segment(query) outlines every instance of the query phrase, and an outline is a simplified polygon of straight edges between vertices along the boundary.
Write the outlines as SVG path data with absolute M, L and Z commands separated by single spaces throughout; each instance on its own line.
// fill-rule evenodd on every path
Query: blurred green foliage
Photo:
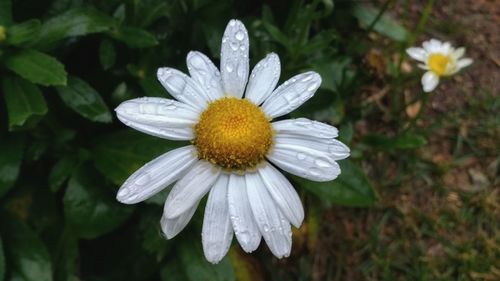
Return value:
M 342 174 L 335 182 L 317 183 L 291 178 L 305 202 L 317 202 L 325 208 L 334 204 L 358 207 L 370 207 L 378 198 L 359 163 L 364 155 L 381 151 L 413 150 L 426 144 L 424 136 L 412 131 L 397 131 L 393 136 L 371 135 L 353 143 L 353 124 L 374 109 L 360 105 L 359 90 L 373 78 L 367 69 L 352 67 L 362 61 L 369 47 L 366 28 L 395 41 L 396 51 L 403 51 L 410 32 L 388 16 L 360 1 L 273 1 L 268 4 L 257 2 L 193 0 L 107 0 L 0 0 L 0 68 L 2 97 L 0 104 L 0 280 L 51 281 L 76 280 L 233 280 L 243 272 L 232 265 L 246 263 L 233 254 L 215 266 L 208 264 L 203 257 L 200 240 L 202 212 L 198 211 L 187 229 L 172 241 L 165 240 L 160 233 L 159 223 L 165 191 L 136 207 L 122 205 L 115 201 L 115 194 L 120 184 L 137 169 L 156 156 L 182 144 L 152 137 L 127 129 L 117 121 L 111 109 L 124 100 L 142 96 L 169 96 L 155 79 L 157 67 L 170 66 L 185 71 L 185 56 L 191 50 L 202 51 L 217 62 L 219 57 L 221 36 L 230 18 L 240 18 L 249 29 L 252 66 L 269 52 L 276 52 L 282 60 L 282 81 L 301 71 L 314 70 L 321 74 L 323 82 L 315 97 L 293 113 L 291 117 L 306 116 L 340 127 L 340 139 L 352 147 L 352 158 L 341 162 Z M 387 66 L 394 71 L 388 79 L 408 79 L 399 75 L 399 65 Z M 309 212 L 312 230 L 319 211 L 315 205 Z M 268 263 L 272 255 L 264 249 L 255 253 Z M 394 113 L 394 123 L 400 122 L 400 109 Z M 282 276 L 269 269 L 267 276 Z M 300 277 L 308 279 L 311 268 Z

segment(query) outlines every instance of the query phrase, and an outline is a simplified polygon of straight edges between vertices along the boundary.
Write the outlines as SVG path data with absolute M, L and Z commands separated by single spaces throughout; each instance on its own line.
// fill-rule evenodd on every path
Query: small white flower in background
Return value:
M 190 140 L 192 144 L 166 153 L 146 164 L 127 179 L 118 192 L 116 199 L 123 203 L 132 204 L 146 200 L 176 181 L 166 200 L 161 221 L 162 230 L 168 239 L 173 238 L 187 225 L 203 196 L 209 193 L 204 215 L 202 231 L 202 242 L 205 255 L 208 261 L 216 264 L 225 256 L 231 244 L 234 233 L 242 248 L 248 253 L 257 249 L 263 237 L 273 254 L 279 258 L 289 256 L 291 249 L 291 224 L 299 228 L 304 218 L 304 211 L 299 196 L 289 181 L 269 162 L 290 173 L 315 181 L 331 181 L 341 173 L 336 161 L 348 157 L 350 153 L 349 148 L 337 140 L 338 130 L 332 126 L 303 118 L 271 122 L 272 119 L 289 113 L 311 98 L 320 85 L 321 79 L 316 72 L 306 72 L 293 77 L 275 89 L 280 75 L 280 62 L 277 54 L 271 53 L 258 63 L 249 76 L 249 40 L 245 27 L 239 20 L 231 20 L 227 26 L 222 40 L 220 72 L 206 56 L 198 52 L 190 52 L 186 58 L 190 76 L 171 68 L 160 68 L 157 73 L 159 81 L 176 100 L 160 98 L 139 98 L 123 102 L 116 108 L 117 116 L 124 124 L 147 134 L 171 140 Z
M 473 60 L 469 58 L 462 58 L 465 53 L 465 48 L 461 47 L 456 49 L 448 42 L 442 42 L 435 39 L 423 42 L 423 48 L 417 47 L 411 47 L 406 50 L 409 56 L 418 61 L 422 62 L 419 67 L 427 71 L 423 76 L 421 81 L 424 92 L 432 92 L 437 86 L 441 77 L 446 76 L 450 76 L 456 73 L 473 62 Z

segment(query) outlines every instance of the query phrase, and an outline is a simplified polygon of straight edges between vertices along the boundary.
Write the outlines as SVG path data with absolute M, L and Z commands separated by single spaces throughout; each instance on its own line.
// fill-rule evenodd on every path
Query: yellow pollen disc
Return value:
M 429 68 L 439 76 L 442 76 L 446 71 L 447 67 L 450 62 L 450 61 L 449 57 L 442 54 L 437 53 L 435 54 L 431 54 L 428 59 L 428 62 Z
M 239 99 L 231 97 L 225 97 L 210 103 L 207 109 L 201 114 L 199 122 L 194 128 L 195 132 L 194 144 L 197 149 L 199 158 L 203 159 L 226 169 L 239 171 L 254 167 L 262 161 L 272 144 L 273 131 L 269 119 L 259 107 L 247 100 Z

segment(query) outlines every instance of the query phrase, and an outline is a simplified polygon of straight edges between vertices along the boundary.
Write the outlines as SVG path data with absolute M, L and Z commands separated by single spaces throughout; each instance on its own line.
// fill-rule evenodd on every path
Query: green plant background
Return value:
M 384 60 L 388 74 L 384 83 L 392 85 L 395 93 L 391 102 L 389 116 L 392 132 L 357 137 L 353 124 L 363 119 L 382 118 L 378 108 L 364 104 L 358 92 L 375 79 L 371 68 L 360 66 L 372 43 L 369 34 L 375 34 L 386 40 L 391 51 L 404 57 L 404 49 L 414 43 L 426 21 L 426 11 L 412 32 L 383 12 L 392 1 L 387 1 L 376 10 L 365 1 L 273 1 L 267 4 L 259 2 L 192 0 L 109 0 L 105 1 L 69 0 L 0 0 L 0 68 L 1 84 L 0 121 L 0 281 L 105 280 L 313 280 L 314 251 L 302 251 L 301 243 L 315 244 L 322 227 L 321 214 L 339 204 L 354 209 L 373 206 L 379 198 L 361 162 L 377 153 L 399 158 L 405 172 L 412 170 L 417 164 L 415 151 L 427 144 L 428 133 L 414 126 L 414 120 L 404 115 L 405 103 L 399 96 L 403 87 L 419 88 L 419 72 L 401 73 L 401 61 Z M 352 158 L 340 162 L 343 174 L 334 182 L 318 183 L 289 176 L 306 205 L 306 221 L 302 229 L 295 232 L 293 255 L 285 261 L 276 261 L 264 245 L 251 255 L 242 254 L 235 242 L 228 256 L 216 266 L 206 263 L 201 248 L 201 227 L 203 207 L 198 210 L 189 226 L 173 240 L 168 241 L 162 236 L 159 223 L 166 191 L 136 206 L 123 205 L 114 200 L 117 189 L 130 174 L 156 156 L 182 144 L 152 137 L 128 129 L 116 119 L 112 109 L 124 100 L 144 96 L 170 97 L 156 80 L 156 68 L 169 65 L 185 72 L 185 57 L 190 50 L 199 50 L 218 62 L 222 34 L 227 23 L 232 18 L 243 20 L 249 32 L 251 66 L 270 52 L 278 53 L 282 63 L 281 82 L 302 71 L 313 70 L 321 74 L 323 82 L 315 97 L 289 116 L 312 118 L 333 124 L 340 129 L 340 139 L 352 148 Z M 392 277 L 382 272 L 395 270 L 412 280 L 435 280 L 426 275 L 420 278 L 390 264 L 380 265 L 374 256 L 368 255 L 366 262 L 347 269 L 372 274 L 365 266 L 379 266 L 380 276 Z M 488 270 L 494 260 L 488 259 L 477 267 Z M 435 275 L 454 281 L 453 275 Z M 409 260 L 404 266 L 413 268 Z

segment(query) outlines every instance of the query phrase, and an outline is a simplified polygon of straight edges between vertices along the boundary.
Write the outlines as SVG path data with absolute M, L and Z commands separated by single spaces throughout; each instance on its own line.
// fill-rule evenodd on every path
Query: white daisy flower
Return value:
M 205 256 L 209 262 L 217 263 L 226 255 L 234 235 L 245 252 L 255 251 L 263 237 L 273 254 L 279 258 L 289 256 L 291 249 L 291 224 L 299 228 L 304 218 L 304 211 L 299 196 L 289 181 L 269 162 L 290 173 L 315 181 L 331 181 L 341 173 L 336 161 L 348 157 L 350 152 L 349 148 L 336 139 L 338 131 L 335 127 L 305 118 L 292 119 L 271 122 L 272 119 L 289 113 L 311 98 L 320 85 L 321 79 L 316 72 L 306 72 L 295 76 L 275 89 L 280 75 L 280 62 L 277 54 L 271 53 L 258 63 L 249 76 L 249 39 L 244 25 L 239 20 L 231 20 L 227 26 L 222 40 L 220 72 L 204 54 L 191 51 L 186 58 L 190 76 L 171 68 L 160 68 L 157 73 L 159 81 L 176 100 L 148 97 L 125 101 L 116 108 L 118 118 L 126 125 L 147 134 L 171 140 L 190 140 L 192 144 L 166 153 L 146 164 L 128 178 L 117 193 L 117 201 L 131 205 L 145 200 L 176 181 L 165 203 L 161 224 L 162 230 L 168 239 L 173 238 L 187 225 L 203 196 L 209 193 L 204 215 L 202 231 L 202 242 Z
M 424 92 L 432 92 L 437 86 L 441 77 L 453 75 L 465 67 L 470 65 L 473 61 L 471 58 L 462 58 L 465 53 L 465 48 L 461 47 L 456 49 L 448 42 L 442 42 L 432 38 L 431 40 L 423 42 L 423 48 L 417 47 L 411 47 L 406 50 L 407 54 L 414 59 L 421 62 L 423 62 L 417 66 L 427 71 L 423 76 L 421 81 Z

